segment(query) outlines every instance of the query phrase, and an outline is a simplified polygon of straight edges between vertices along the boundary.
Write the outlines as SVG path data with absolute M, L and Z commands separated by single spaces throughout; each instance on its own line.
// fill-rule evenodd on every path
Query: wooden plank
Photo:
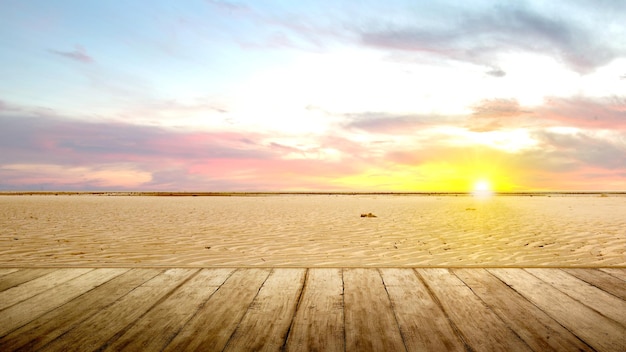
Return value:
M 417 351 L 465 351 L 465 345 L 452 327 L 448 318 L 431 296 L 426 288 L 412 269 L 380 269 L 387 290 L 405 343 L 408 350 Z
M 264 282 L 270 273 L 270 269 L 262 269 L 252 268 L 250 269 L 239 269 L 217 290 L 197 313 L 179 332 L 165 349 L 165 351 L 199 350 L 214 351 L 221 351 L 224 347 Z
M 287 351 L 345 351 L 344 335 L 343 294 L 343 283 L 341 269 L 330 269 L 316 268 L 308 270 L 307 278 L 294 320 L 291 327 L 286 347 Z
M 235 331 L 228 342 L 224 351 L 280 351 L 287 340 L 287 335 L 293 319 L 304 282 L 306 269 L 274 269 L 266 280 Z
M 603 316 L 594 310 L 584 305 L 540 279 L 526 271 L 518 269 L 488 269 L 488 270 L 529 300 L 593 348 L 602 351 L 623 351 L 625 333 L 624 328 L 614 321 Z
M 39 350 L 48 343 L 70 330 L 83 321 L 109 306 L 132 290 L 164 271 L 159 269 L 133 269 L 80 296 L 55 310 L 49 312 L 14 331 L 10 334 L 0 339 L 0 351 L 9 350 L 19 350 L 28 351 Z
M 67 281 L 86 273 L 95 269 L 80 268 L 82 269 L 60 269 L 51 271 L 44 275 L 19 285 L 0 292 L 0 310 L 4 309 L 41 293 Z
M 618 278 L 603 271 L 596 269 L 589 269 L 575 268 L 573 269 L 562 269 L 566 272 L 586 282 L 620 298 L 626 301 L 626 283 Z
M 50 351 L 81 351 L 98 349 L 105 345 L 108 340 L 140 317 L 165 296 L 199 270 L 197 269 L 170 269 L 155 277 L 136 288 L 110 306 L 92 316 L 74 328 L 50 343 L 43 348 Z
M 618 278 L 623 281 L 626 281 L 626 268 L 602 268 L 598 270 L 600 270 Z
M 181 328 L 206 301 L 224 282 L 232 273 L 235 269 L 204 269 L 179 288 L 170 296 L 160 304 L 152 309 L 117 339 L 108 346 L 107 350 L 116 351 L 124 350 L 133 351 L 160 351 L 170 342 Z
M 406 350 L 392 307 L 381 277 L 377 269 L 352 268 L 343 270 L 344 288 L 344 304 L 346 347 L 346 351 L 402 351 Z
M 0 292 L 40 277 L 50 273 L 56 269 L 19 269 L 0 278 Z
M 443 309 L 451 319 L 462 335 L 465 342 L 474 350 L 487 351 L 522 351 L 531 350 L 529 346 L 516 334 L 467 286 L 447 269 L 416 269 L 429 289 L 440 303 Z
M 127 271 L 129 269 L 96 269 L 67 282 L 63 283 L 29 299 L 21 302 L 6 309 L 0 313 L 0 336 L 4 336 L 11 331 L 25 324 L 39 316 L 51 310 L 60 306 L 78 296 Z
M 0 278 L 5 275 L 10 274 L 19 270 L 19 268 L 0 268 Z
M 537 268 L 525 269 L 540 279 L 550 284 L 562 292 L 604 315 L 609 318 L 614 320 L 624 326 L 626 326 L 626 301 L 597 288 L 559 269 Z
M 454 269 L 454 273 L 477 295 L 509 326 L 535 351 L 594 351 L 560 324 L 493 275 L 482 269 Z

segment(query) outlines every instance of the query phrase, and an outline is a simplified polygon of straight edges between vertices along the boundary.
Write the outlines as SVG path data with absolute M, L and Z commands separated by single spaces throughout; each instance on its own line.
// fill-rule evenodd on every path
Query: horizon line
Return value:
M 370 191 L 7 191 L 0 190 L 0 195 L 91 195 L 114 196 L 233 196 L 278 195 L 421 195 L 425 196 L 432 195 L 474 195 L 473 191 L 408 191 L 404 192 L 398 191 L 378 191 L 374 192 Z M 617 195 L 626 195 L 626 190 L 615 191 L 579 190 L 577 191 L 493 191 L 492 195 L 512 196 L 519 195 L 600 195 L 606 194 Z

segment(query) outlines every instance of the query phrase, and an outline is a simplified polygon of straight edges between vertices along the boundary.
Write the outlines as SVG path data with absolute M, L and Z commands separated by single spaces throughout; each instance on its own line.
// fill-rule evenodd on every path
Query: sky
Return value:
M 605 0 L 529 1 L 292 1 L 162 0 L 96 1 L 0 0 L 0 190 L 221 191 L 300 191 L 417 192 L 470 191 L 475 188 L 509 191 L 626 191 L 626 2 Z

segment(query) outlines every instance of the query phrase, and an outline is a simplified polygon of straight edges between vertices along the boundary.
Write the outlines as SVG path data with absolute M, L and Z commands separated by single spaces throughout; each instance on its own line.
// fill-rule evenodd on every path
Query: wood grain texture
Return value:
M 626 282 L 625 282 L 610 274 L 598 269 L 583 269 L 577 268 L 575 269 L 562 269 L 566 272 L 584 281 L 621 299 L 626 301 Z
M 515 291 L 510 289 L 506 284 L 486 271 L 478 269 L 454 269 L 454 273 L 477 295 L 509 326 L 535 351 L 594 351 L 560 324 Z
M 32 280 L 23 283 L 0 292 L 0 310 L 4 309 L 50 289 L 57 285 L 67 281 L 93 270 L 94 269 L 59 269 L 50 271 L 44 275 L 38 277 Z
M 533 268 L 526 270 L 535 276 L 548 283 L 557 289 L 603 315 L 617 322 L 623 326 L 626 326 L 626 302 L 621 299 L 583 281 L 559 269 L 543 269 Z
M 0 278 L 5 275 L 10 274 L 19 270 L 19 268 L 0 268 Z M 0 290 L 1 292 L 1 288 Z
M 16 350 L 31 351 L 40 349 L 50 342 L 76 326 L 81 322 L 98 313 L 129 292 L 159 274 L 163 270 L 151 269 L 133 269 L 84 294 L 62 306 L 43 315 L 0 339 L 0 350 Z
M 487 269 L 549 315 L 596 350 L 605 351 L 624 351 L 626 333 L 625 328 L 617 323 L 567 295 L 546 282 L 524 270 L 508 269 Z
M 293 319 L 304 282 L 306 269 L 281 269 L 273 271 L 264 283 L 236 330 L 228 342 L 224 351 L 280 351 L 286 341 L 288 331 Z
M 37 268 L 39 269 L 19 269 L 9 272 L 5 275 L 0 278 L 0 292 L 5 291 L 5 290 L 21 284 L 32 280 L 50 273 L 56 269 Z
M 136 288 L 108 307 L 98 312 L 43 348 L 50 351 L 76 351 L 95 350 L 104 346 L 109 339 L 140 317 L 161 299 L 190 277 L 194 273 L 199 269 L 170 269 L 154 277 Z
M 286 347 L 286 351 L 325 351 L 332 352 L 345 350 L 344 332 L 343 297 L 343 282 L 341 269 L 327 269 L 316 268 L 308 270 L 307 278 L 296 314 L 291 327 Z
M 138 320 L 118 338 L 109 345 L 106 350 L 115 351 L 125 350 L 132 351 L 159 351 L 166 347 L 182 327 L 197 311 L 206 301 L 224 282 L 235 269 L 220 269 L 210 270 L 204 269 L 180 287 L 169 297 Z
M 353 351 L 402 351 L 406 350 L 388 295 L 379 272 L 374 269 L 351 268 L 343 270 L 344 288 L 344 305 L 346 340 L 346 350 Z
M 71 300 L 113 278 L 122 274 L 129 269 L 95 269 L 84 274 L 78 277 L 55 286 L 50 289 L 6 309 L 2 313 L 2 320 L 0 320 L 0 336 L 4 336 L 11 331 L 33 320 L 43 314 L 53 309 L 58 307 Z
M 626 351 L 626 332 L 623 322 L 624 300 L 614 293 L 620 293 L 621 275 L 626 269 L 595 269 L 367 268 L 265 268 L 149 269 L 145 268 L 99 269 L 22 269 L 4 274 L 15 284 L 0 293 L 0 297 L 9 298 L 11 303 L 0 310 L 0 351 L 115 350 L 288 350 L 292 351 L 435 350 L 575 350 Z M 28 291 L 23 287 L 31 288 L 35 291 L 22 300 L 16 293 Z
M 387 290 L 408 351 L 465 351 L 465 344 L 455 332 L 448 318 L 413 270 L 388 268 L 380 270 Z
M 211 297 L 206 303 L 182 329 L 166 348 L 165 351 L 222 351 L 226 344 L 270 273 L 270 269 L 237 269 Z
M 467 344 L 474 350 L 487 351 L 531 351 L 530 347 L 503 321 L 467 286 L 447 269 L 419 269 L 415 270 L 424 278 L 426 284 L 436 297 L 446 313 L 458 328 Z
M 616 277 L 620 279 L 621 280 L 626 282 L 626 268 L 601 268 L 598 270 L 600 270 Z

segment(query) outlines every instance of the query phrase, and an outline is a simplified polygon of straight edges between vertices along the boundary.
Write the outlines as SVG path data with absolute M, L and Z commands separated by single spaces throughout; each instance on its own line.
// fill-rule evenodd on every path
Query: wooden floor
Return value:
M 212 268 L 204 269 L 86 268 L 34 269 L 0 268 L 0 351 L 31 350 L 67 351 L 76 350 L 182 351 L 187 350 L 218 351 L 288 350 L 299 351 L 527 351 L 626 351 L 626 269 L 542 269 L 338 268 Z

